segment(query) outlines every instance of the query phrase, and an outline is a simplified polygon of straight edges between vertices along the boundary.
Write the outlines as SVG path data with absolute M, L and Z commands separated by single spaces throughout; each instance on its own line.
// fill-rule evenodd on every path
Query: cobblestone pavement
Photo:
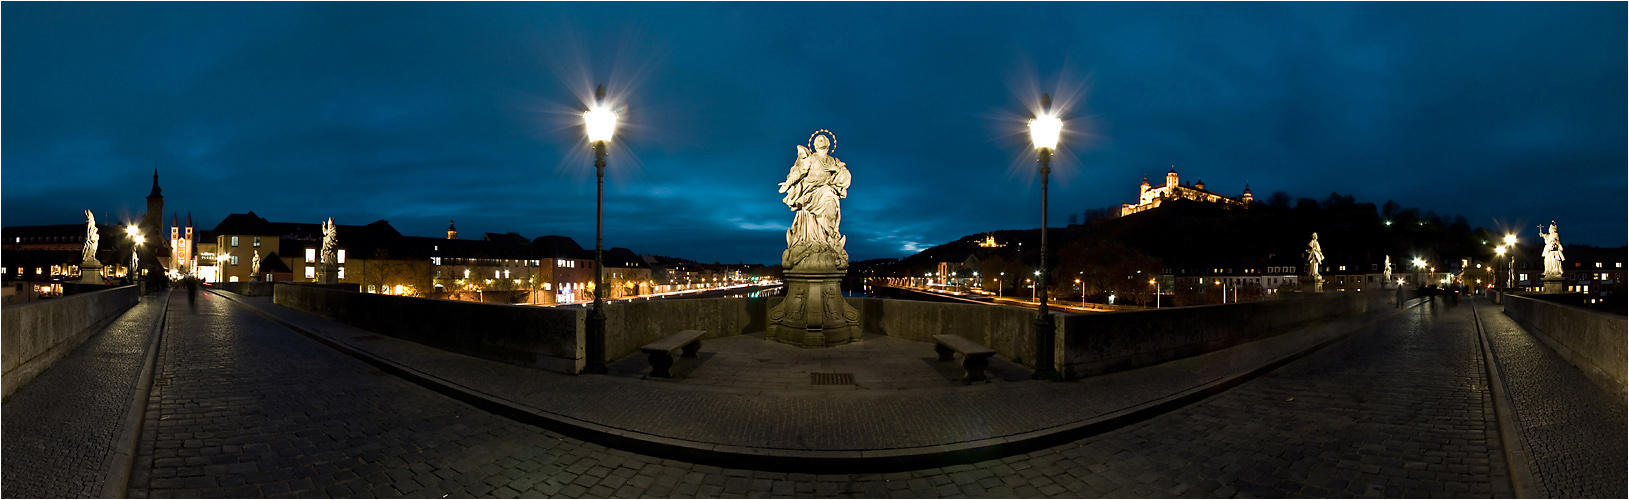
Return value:
M 6 459 L 0 462 L 0 496 L 8 498 L 99 497 L 116 446 L 128 446 L 128 442 L 119 443 L 125 420 L 154 326 L 164 305 L 160 296 L 147 296 L 18 391 L 1 406 L 0 452 Z
M 728 469 L 661 459 L 595 445 L 498 417 L 380 372 L 213 295 L 203 295 L 196 314 L 175 314 L 161 353 L 161 373 L 170 383 L 155 387 L 130 496 L 319 497 L 828 497 L 1337 496 L 1509 496 L 1470 309 L 1427 305 L 1232 390 L 1171 413 L 1104 434 L 1030 453 L 974 464 L 883 474 L 815 475 Z
M 1540 494 L 1544 497 L 1624 498 L 1629 495 L 1625 481 L 1629 451 L 1624 423 L 1629 420 L 1624 401 L 1593 384 L 1582 372 L 1502 313 L 1500 306 L 1478 300 L 1477 311 L 1498 360 L 1519 428 L 1529 451 L 1531 466 Z

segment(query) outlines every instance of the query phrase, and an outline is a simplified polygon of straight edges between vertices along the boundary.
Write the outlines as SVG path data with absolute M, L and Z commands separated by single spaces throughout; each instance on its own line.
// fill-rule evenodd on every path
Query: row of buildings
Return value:
M 363 225 L 337 225 L 337 281 L 358 285 L 362 292 L 503 303 L 564 304 L 592 301 L 595 276 L 595 255 L 568 237 L 553 235 L 529 239 L 515 233 L 486 233 L 475 239 L 461 238 L 451 222 L 444 237 L 405 236 L 383 220 Z M 193 275 L 207 282 L 317 282 L 322 240 L 321 222 L 271 222 L 253 212 L 230 214 L 209 230 L 194 227 L 191 215 L 171 214 L 167 231 L 162 227 L 163 201 L 156 170 L 145 213 L 129 226 L 98 224 L 99 241 L 96 257 L 104 264 L 103 279 L 109 283 L 127 282 L 145 276 L 174 279 Z M 603 251 L 606 297 L 623 298 L 752 282 L 769 278 L 771 270 L 761 265 L 703 264 L 683 259 L 638 254 L 624 247 Z M 86 234 L 84 223 L 1 228 L 0 275 L 9 284 L 27 284 L 36 295 L 61 294 L 63 283 L 80 282 L 80 260 Z
M 1297 255 L 1269 255 L 1264 257 L 1224 260 L 1207 263 L 1189 263 L 1161 269 L 1157 277 L 1143 278 L 1139 283 L 1154 279 L 1160 293 L 1172 293 L 1184 289 L 1219 287 L 1229 289 L 1255 287 L 1268 294 L 1301 290 L 1308 271 L 1304 259 Z M 1539 246 L 1517 247 L 1514 258 L 1496 258 L 1487 261 L 1463 260 L 1448 262 L 1427 262 L 1425 267 L 1415 268 L 1411 259 L 1396 255 L 1392 260 L 1391 280 L 1408 288 L 1462 282 L 1472 288 L 1512 288 L 1519 291 L 1542 291 L 1543 260 Z M 1585 294 L 1587 303 L 1598 302 L 1624 286 L 1626 253 L 1624 248 L 1603 248 L 1577 246 L 1565 249 L 1564 291 Z M 962 251 L 941 256 L 932 273 L 923 277 L 923 285 L 933 286 L 1017 290 L 1030 286 L 1034 282 L 1024 273 L 997 274 L 986 271 L 976 251 Z M 1319 267 L 1326 292 L 1360 291 L 1385 288 L 1385 256 L 1366 259 L 1328 260 Z M 998 248 L 1004 246 L 990 235 L 978 243 L 979 248 Z M 1061 273 L 1053 278 L 1058 285 L 1067 287 L 1074 277 Z M 1073 289 L 1077 294 L 1082 288 L 1076 284 Z

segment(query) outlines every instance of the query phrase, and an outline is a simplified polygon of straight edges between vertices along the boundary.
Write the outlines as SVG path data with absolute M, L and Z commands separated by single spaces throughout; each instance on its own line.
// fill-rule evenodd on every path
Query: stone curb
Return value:
M 1513 494 L 1517 498 L 1542 498 L 1529 463 L 1529 455 L 1524 436 L 1515 423 L 1515 413 L 1504 384 L 1503 371 L 1480 320 L 1480 316 L 1473 300 L 1470 301 L 1477 331 L 1484 357 L 1484 364 L 1493 400 L 1498 428 Z
M 766 449 L 698 442 L 651 435 L 636 431 L 605 426 L 500 399 L 383 358 L 290 323 L 241 300 L 213 291 L 256 313 L 337 350 L 404 379 L 476 407 L 514 420 L 601 445 L 653 456 L 721 467 L 771 471 L 833 474 L 895 472 L 978 462 L 1030 452 L 1124 427 L 1186 406 L 1241 384 L 1336 343 L 1423 303 L 1384 313 L 1358 327 L 1250 370 L 1137 406 L 1089 420 L 1014 435 L 948 445 L 857 451 L 833 451 Z
M 157 319 L 152 329 L 145 359 L 132 397 L 132 401 L 126 414 L 119 441 L 115 441 L 115 448 L 111 466 L 104 477 L 101 498 L 125 498 L 130 477 L 132 473 L 154 374 L 159 345 L 167 319 L 170 297 L 169 292 L 165 292 Z

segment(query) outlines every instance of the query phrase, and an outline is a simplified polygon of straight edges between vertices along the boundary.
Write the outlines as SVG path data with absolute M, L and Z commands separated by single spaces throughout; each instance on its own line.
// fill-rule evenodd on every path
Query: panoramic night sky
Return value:
M 252 211 L 273 221 L 363 224 L 384 218 L 406 235 L 440 236 L 451 218 L 466 238 L 489 232 L 566 235 L 591 248 L 594 235 L 594 175 L 579 114 L 595 83 L 604 82 L 627 111 L 607 161 L 606 245 L 706 261 L 777 263 L 792 216 L 775 190 L 812 131 L 830 128 L 853 175 L 842 226 L 853 258 L 901 257 L 970 233 L 1039 226 L 1039 185 L 1023 122 L 1044 91 L 1065 108 L 1066 130 L 1052 182 L 1052 225 L 1062 226 L 1070 213 L 1133 202 L 1144 174 L 1157 185 L 1170 165 L 1214 191 L 1237 196 L 1247 181 L 1259 200 L 1277 190 L 1322 200 L 1330 191 L 1468 217 L 1473 226 L 1517 225 L 1526 243 L 1538 242 L 1534 225 L 1556 219 L 1565 244 L 1626 244 L 1626 6 L 1622 3 L 1250 3 L 908 3 L 606 3 L 229 3 L 7 3 L 0 8 L 3 66 L 3 224 L 79 224 L 87 207 L 105 221 L 138 216 L 157 166 L 169 212 L 191 213 L 202 230 L 231 213 Z

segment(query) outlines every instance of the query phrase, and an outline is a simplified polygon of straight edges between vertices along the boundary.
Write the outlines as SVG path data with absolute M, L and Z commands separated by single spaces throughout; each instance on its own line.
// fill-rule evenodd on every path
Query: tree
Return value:
M 1266 202 L 1269 207 L 1280 210 L 1286 210 L 1290 208 L 1292 198 L 1288 193 L 1282 190 L 1278 190 L 1269 195 Z
M 1068 218 L 1068 225 L 1077 225 L 1078 222 L 1077 215 L 1071 213 Z
M 1383 219 L 1387 221 L 1391 221 L 1396 218 L 1402 209 L 1401 205 L 1392 200 L 1389 200 L 1382 205 L 1380 214 Z

